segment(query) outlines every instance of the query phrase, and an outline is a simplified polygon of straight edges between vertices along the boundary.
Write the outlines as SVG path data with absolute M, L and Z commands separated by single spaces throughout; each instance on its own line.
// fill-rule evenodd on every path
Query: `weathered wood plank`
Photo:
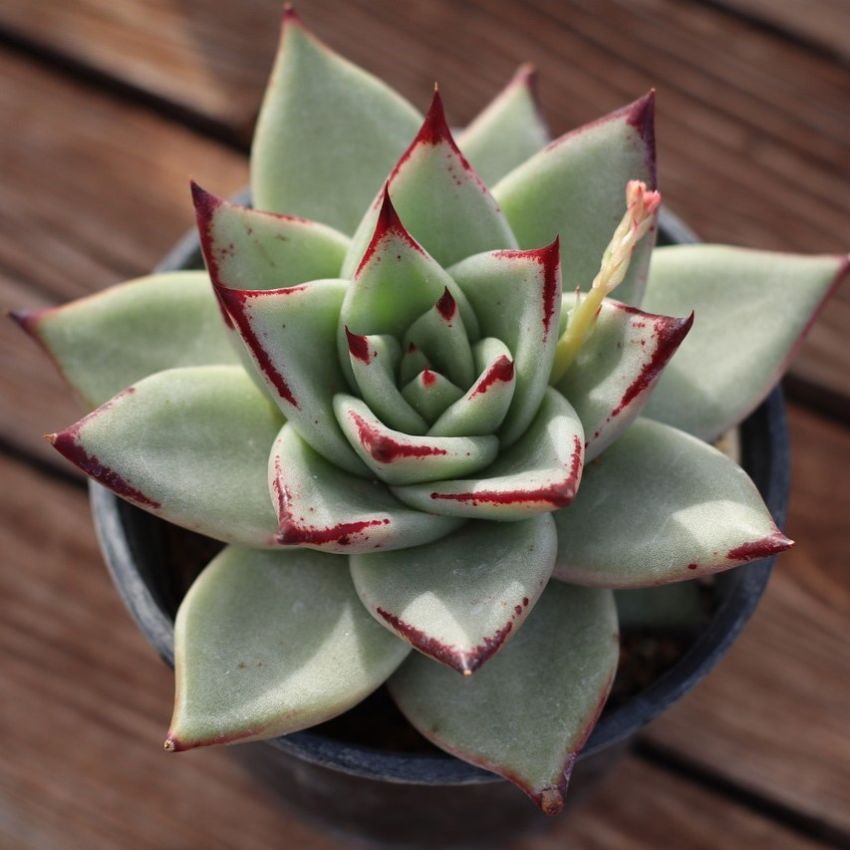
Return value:
M 847 570 L 846 544 L 850 499 L 846 484 L 850 461 L 850 434 L 848 430 L 795 407 L 791 409 L 794 485 L 787 531 L 798 544 L 783 556 L 754 619 L 718 670 L 650 728 L 649 739 L 696 763 L 808 815 L 850 832 L 850 740 L 847 735 L 847 720 L 850 715 L 850 643 L 847 639 L 847 624 L 850 617 L 850 575 Z
M 38 307 L 84 295 L 126 278 L 146 273 L 194 219 L 187 184 L 191 175 L 220 193 L 230 193 L 245 184 L 247 173 L 244 158 L 140 107 L 133 107 L 7 53 L 0 53 L 0 112 L 15 132 L 1 134 L 0 149 L 3 177 L 0 183 L 0 308 Z M 52 461 L 59 460 L 41 436 L 76 419 L 78 412 L 45 356 L 5 317 L 0 324 L 0 354 L 5 365 L 4 403 L 0 405 L 0 437 Z
M 813 48 L 846 58 L 850 58 L 850 6 L 843 0 L 784 0 L 780 2 L 773 0 L 711 0 L 716 4 L 745 16 L 753 21 L 770 27 L 785 34 L 792 39 L 805 42 Z
M 347 850 L 351 842 L 318 834 L 276 805 L 273 796 L 224 750 L 210 750 L 173 757 L 162 753 L 161 740 L 170 709 L 171 675 L 149 649 L 125 613 L 101 565 L 83 491 L 59 484 L 1 456 L 0 547 L 4 553 L 0 576 L 4 615 L 0 620 L 0 652 L 5 660 L 0 739 L 4 757 L 0 763 L 0 845 L 35 850 L 110 850 L 122 846 L 138 850 L 183 850 L 187 848 L 258 850 L 283 846 L 309 850 Z M 630 756 L 601 790 L 600 796 L 556 825 L 553 832 L 514 845 L 514 850 L 554 850 L 567 844 L 577 850 L 641 850 L 671 845 L 686 850 L 716 847 L 716 825 L 722 822 L 724 842 L 731 847 L 807 849 L 816 846 L 762 816 Z

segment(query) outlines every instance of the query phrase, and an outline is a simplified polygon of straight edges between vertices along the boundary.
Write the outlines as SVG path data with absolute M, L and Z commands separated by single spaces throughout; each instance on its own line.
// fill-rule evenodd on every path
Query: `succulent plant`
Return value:
M 54 447 L 102 485 L 155 515 L 228 544 L 195 581 L 180 607 L 175 626 L 176 702 L 167 750 L 282 736 L 343 713 L 385 682 L 405 717 L 439 748 L 511 779 L 548 814 L 560 811 L 570 769 L 604 705 L 618 661 L 618 628 L 613 589 L 642 588 L 708 575 L 790 547 L 742 468 L 709 444 L 753 410 L 778 379 L 818 309 L 849 268 L 839 256 L 804 257 L 700 244 L 654 249 L 657 207 L 652 93 L 550 143 L 525 67 L 467 129 L 453 137 L 437 90 L 425 117 L 380 81 L 325 48 L 287 9 L 278 54 L 259 119 L 252 156 L 253 209 L 234 205 L 192 186 L 206 269 L 143 277 L 60 308 L 16 315 L 92 412 L 51 439 Z

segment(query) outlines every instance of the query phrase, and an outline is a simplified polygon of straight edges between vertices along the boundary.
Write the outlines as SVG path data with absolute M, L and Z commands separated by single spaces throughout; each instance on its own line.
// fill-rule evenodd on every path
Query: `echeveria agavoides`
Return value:
M 92 477 L 140 508 L 229 544 L 197 580 L 180 607 L 175 630 L 176 706 L 165 747 L 174 750 L 288 734 L 344 712 L 384 682 L 409 721 L 438 747 L 511 779 L 548 814 L 560 811 L 572 765 L 604 705 L 617 663 L 616 589 L 649 588 L 726 569 L 790 547 L 743 470 L 707 443 L 740 422 L 771 390 L 822 304 L 849 270 L 846 258 L 793 256 L 706 245 L 654 249 L 657 207 L 653 93 L 550 142 L 525 67 L 463 133 L 452 135 L 439 92 L 422 114 L 388 86 L 324 47 L 287 8 L 280 49 L 259 118 L 251 162 L 254 209 L 235 206 L 194 185 L 193 196 L 207 270 L 162 274 L 126 283 L 69 305 L 14 317 L 45 349 L 90 411 L 77 424 L 49 437 L 58 450 Z

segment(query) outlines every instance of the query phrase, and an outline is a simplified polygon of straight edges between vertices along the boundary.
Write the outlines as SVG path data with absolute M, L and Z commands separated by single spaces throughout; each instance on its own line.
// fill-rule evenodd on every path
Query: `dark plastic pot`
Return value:
M 263 743 L 241 745 L 233 749 L 258 774 L 266 778 L 300 814 L 348 836 L 365 837 L 399 846 L 428 847 L 496 846 L 517 834 L 549 823 L 522 794 L 497 776 L 441 753 L 404 753 L 343 741 L 325 734 L 320 727 Z M 754 610 L 768 580 L 773 558 L 745 565 L 719 576 L 714 586 L 717 606 L 712 618 L 679 660 L 642 692 L 602 716 L 576 766 L 568 799 L 573 804 L 601 773 L 606 772 L 638 730 L 697 684 L 728 650 Z M 168 664 L 173 664 L 173 617 L 178 600 L 162 566 L 170 540 L 166 523 L 121 500 L 97 484 L 90 483 L 91 503 L 102 550 L 117 589 L 150 644 Z M 789 451 L 782 393 L 778 388 L 741 426 L 742 464 L 754 480 L 778 524 L 784 523 L 789 482 Z M 202 267 L 196 236 L 191 233 L 167 256 L 160 270 Z M 695 242 L 696 238 L 679 220 L 664 211 L 661 221 L 660 244 Z

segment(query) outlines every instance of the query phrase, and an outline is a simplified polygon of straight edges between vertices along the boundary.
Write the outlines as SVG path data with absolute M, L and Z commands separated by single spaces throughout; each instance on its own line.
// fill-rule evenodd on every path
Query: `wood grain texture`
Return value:
M 850 68 L 712 6 L 668 0 L 537 0 L 521 5 L 480 0 L 460 4 L 442 0 L 407 5 L 402 16 L 393 0 L 304 0 L 300 7 L 307 22 L 334 47 L 391 82 L 421 107 L 427 103 L 435 77 L 442 84 L 453 121 L 466 123 L 522 61 L 533 60 L 541 71 L 543 104 L 556 132 L 562 132 L 657 86 L 661 182 L 667 200 L 707 240 L 789 251 L 842 253 L 850 249 L 850 122 L 846 105 L 850 96 Z M 0 26 L 143 90 L 223 124 L 243 140 L 257 108 L 277 35 L 279 5 L 276 0 L 158 0 L 81 0 L 76 4 L 44 0 L 34 16 L 28 0 L 5 0 L 0 6 Z M 826 387 L 850 411 L 850 347 L 843 343 L 850 318 L 850 287 L 845 287 L 831 303 L 793 368 L 807 384 Z M 117 220 L 114 228 L 116 240 L 133 234 Z M 80 247 L 98 256 L 102 239 Z
M 847 637 L 850 620 L 850 574 L 847 570 L 847 539 L 850 498 L 846 480 L 850 469 L 850 434 L 847 429 L 799 408 L 792 408 L 793 488 L 787 531 L 798 544 L 780 559 L 765 596 L 750 625 L 718 670 L 650 728 L 648 739 L 750 789 L 850 833 L 850 740 L 846 732 L 850 715 L 850 642 Z
M 714 0 L 718 5 L 786 35 L 790 39 L 808 44 L 813 49 L 827 52 L 846 59 L 850 59 L 850 5 L 844 0 L 750 0 Z
M 84 490 L 58 483 L 0 456 L 0 501 L 2 562 L 0 580 L 3 616 L 0 620 L 0 652 L 4 658 L 4 686 L 0 692 L 0 748 L 0 846 L 22 850 L 197 850 L 269 850 L 349 850 L 351 841 L 322 835 L 280 807 L 272 792 L 249 774 L 224 748 L 170 756 L 160 749 L 171 701 L 171 674 L 149 649 L 123 609 L 102 566 L 90 526 Z M 663 845 L 685 850 L 716 848 L 716 824 L 722 822 L 726 847 L 805 849 L 817 846 L 764 817 L 629 756 L 591 803 L 554 824 L 552 832 L 513 844 L 511 850 L 553 850 L 567 845 L 574 850 L 655 850 Z
M 63 302 L 149 271 L 180 234 L 192 225 L 193 215 L 188 187 L 190 175 L 220 194 L 230 194 L 246 183 L 247 170 L 244 158 L 142 108 L 134 107 L 11 55 L 0 53 L 0 113 L 20 132 L 0 134 L 0 161 L 3 165 L 3 179 L 0 183 L 0 308 L 34 308 Z M 4 316 L 0 324 L 0 352 L 4 365 L 4 399 L 0 407 L 0 435 L 9 442 L 52 462 L 64 463 L 41 436 L 73 422 L 80 413 L 46 356 Z

